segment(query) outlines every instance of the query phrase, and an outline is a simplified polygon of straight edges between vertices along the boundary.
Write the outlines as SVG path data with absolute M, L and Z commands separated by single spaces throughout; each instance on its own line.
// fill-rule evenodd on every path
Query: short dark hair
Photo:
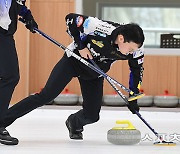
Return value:
M 143 44 L 144 40 L 145 40 L 143 31 L 142 29 L 138 24 L 134 23 L 130 23 L 128 24 L 122 25 L 117 28 L 116 31 L 116 37 L 121 34 L 121 36 L 122 34 L 124 38 L 124 42 L 135 42 L 133 43 L 139 44 L 139 46 L 140 48 Z

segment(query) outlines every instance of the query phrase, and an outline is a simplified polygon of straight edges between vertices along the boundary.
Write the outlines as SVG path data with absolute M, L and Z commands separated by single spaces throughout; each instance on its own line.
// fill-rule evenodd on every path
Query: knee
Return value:
M 7 74 L 1 77 L 1 81 L 10 86 L 15 87 L 18 83 L 20 79 L 20 77 L 19 73 L 11 73 Z
M 15 86 L 19 83 L 20 77 L 19 73 L 16 75 L 12 76 L 12 82 L 14 85 Z
M 34 98 L 38 101 L 40 106 L 44 105 L 50 102 L 55 98 L 50 95 L 40 92 L 41 93 L 36 93 L 34 96 Z
M 20 77 L 19 73 L 15 74 L 11 76 L 10 75 L 10 80 L 8 80 L 12 83 L 11 84 L 15 86 L 19 83 Z
M 40 107 L 50 102 L 49 99 L 46 98 L 38 93 L 37 93 L 30 95 L 27 99 L 26 101 L 29 102 L 31 102 L 31 105 L 37 108 L 38 107 Z

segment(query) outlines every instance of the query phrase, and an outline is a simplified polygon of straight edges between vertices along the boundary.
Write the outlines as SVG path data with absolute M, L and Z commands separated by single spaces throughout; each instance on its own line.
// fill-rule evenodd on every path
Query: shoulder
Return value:
M 116 27 L 110 23 L 102 20 L 96 17 L 90 17 L 90 16 L 84 21 L 83 26 L 86 34 L 86 31 L 93 30 L 97 32 L 104 33 L 108 35 L 111 35 L 112 32 Z

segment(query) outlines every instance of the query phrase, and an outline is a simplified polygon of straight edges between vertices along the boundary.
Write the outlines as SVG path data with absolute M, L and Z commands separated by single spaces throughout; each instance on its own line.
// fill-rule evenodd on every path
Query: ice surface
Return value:
M 132 114 L 128 110 L 109 109 L 103 108 L 101 111 L 101 119 L 96 123 L 86 126 L 83 133 L 84 137 L 84 141 L 75 141 L 69 139 L 68 132 L 65 126 L 65 121 L 69 114 L 76 112 L 77 111 L 76 107 L 75 109 L 69 108 L 61 109 L 61 107 L 54 107 L 53 109 L 45 108 L 36 109 L 30 113 L 14 122 L 11 126 L 7 128 L 11 135 L 18 138 L 20 142 L 17 146 L 12 146 L 0 145 L 0 154 L 136 154 L 180 154 L 180 112 L 174 112 L 158 111 L 156 110 L 152 112 L 151 110 L 147 111 L 142 111 L 140 112 L 145 120 L 159 133 L 163 135 L 167 140 L 171 140 L 177 143 L 177 145 L 173 147 L 166 147 L 154 146 L 152 142 L 156 141 L 156 137 L 147 127 L 137 116 Z M 140 137 L 142 138 L 140 143 L 136 145 L 129 145 L 125 146 L 119 145 L 113 145 L 107 141 L 107 131 L 115 126 L 115 120 L 130 120 L 136 128 L 141 131 L 142 136 Z

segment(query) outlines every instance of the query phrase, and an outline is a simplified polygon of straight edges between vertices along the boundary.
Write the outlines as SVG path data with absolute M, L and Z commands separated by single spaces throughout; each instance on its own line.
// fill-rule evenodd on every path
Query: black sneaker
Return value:
M 17 145 L 19 142 L 17 138 L 11 137 L 9 133 L 5 128 L 1 127 L 0 130 L 0 142 L 1 144 L 10 145 Z
M 83 129 L 81 129 L 77 130 L 73 129 L 72 124 L 70 121 L 70 119 L 68 118 L 65 123 L 66 123 L 66 125 L 69 131 L 69 137 L 72 139 L 79 140 L 83 140 L 83 134 L 82 133 Z

